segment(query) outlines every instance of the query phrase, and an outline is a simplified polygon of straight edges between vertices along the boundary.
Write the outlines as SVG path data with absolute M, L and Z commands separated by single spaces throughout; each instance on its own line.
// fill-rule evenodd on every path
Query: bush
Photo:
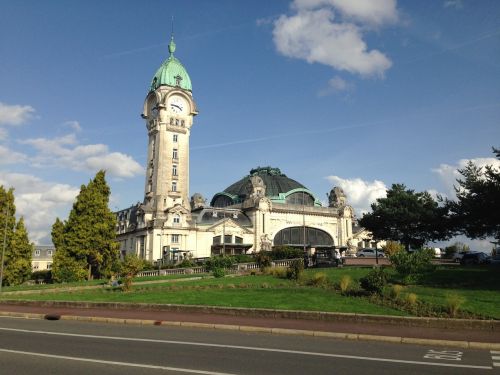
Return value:
M 255 259 L 253 256 L 244 254 L 239 254 L 241 255 L 237 255 L 233 256 L 234 259 L 236 263 L 250 263 L 255 261 Z
M 270 267 L 265 269 L 265 273 L 266 273 L 278 278 L 287 278 L 287 268 L 283 267 L 279 267 L 271 268 Z
M 395 241 L 388 241 L 385 246 L 381 247 L 384 252 L 386 256 L 391 256 L 399 252 L 404 251 L 404 246 L 399 243 Z
M 291 280 L 295 280 L 298 281 L 302 276 L 304 269 L 304 264 L 302 259 L 295 259 L 287 269 L 287 278 Z
M 36 271 L 31 274 L 30 279 L 33 280 L 38 281 L 42 281 L 46 283 L 51 283 L 53 282 L 52 278 L 52 274 L 51 270 L 39 270 L 41 271 Z
M 456 317 L 457 314 L 460 309 L 461 305 L 465 302 L 465 298 L 457 294 L 450 294 L 446 296 L 446 305 L 448 312 L 452 317 Z
M 272 260 L 270 256 L 269 257 L 268 252 L 260 251 L 262 252 L 257 253 L 255 257 L 255 262 L 257 263 L 261 270 L 262 270 L 267 267 L 270 267 L 271 265 Z
M 123 285 L 123 291 L 130 291 L 132 284 L 132 280 L 137 274 L 139 272 L 143 269 L 143 261 L 137 257 L 138 256 L 134 254 L 130 254 L 125 256 L 124 260 L 120 263 L 120 271 L 121 275 L 125 278 Z
M 373 293 L 381 294 L 384 287 L 387 283 L 387 276 L 382 268 L 376 267 L 371 270 L 366 276 L 360 279 L 361 287 L 368 292 Z
M 392 286 L 390 294 L 393 299 L 398 299 L 403 289 L 403 286 L 398 284 L 396 284 Z
M 184 258 L 181 263 L 180 263 L 176 266 L 179 268 L 188 268 L 195 267 L 196 265 L 196 263 L 190 258 Z
M 310 285 L 317 287 L 323 287 L 327 285 L 328 281 L 327 275 L 323 272 L 315 272 L 310 280 Z
M 352 278 L 348 275 L 343 275 L 340 280 L 339 285 L 340 289 L 342 294 L 346 294 L 349 290 L 350 287 L 352 283 Z
M 266 252 L 271 258 L 273 260 L 290 259 L 303 258 L 304 254 L 303 249 L 293 248 L 295 247 L 283 246 L 274 246 L 271 252 Z
M 214 270 L 219 268 L 223 269 L 232 267 L 235 263 L 235 262 L 234 258 L 227 256 L 214 256 L 210 258 L 205 262 L 205 267 L 207 271 L 214 271 Z
M 406 296 L 406 300 L 409 305 L 412 306 L 416 305 L 418 297 L 417 296 L 415 293 L 410 293 Z
M 215 278 L 221 278 L 225 276 L 225 272 L 224 268 L 218 267 L 216 267 L 212 269 L 212 273 Z
M 408 284 L 417 281 L 426 273 L 432 271 L 434 267 L 431 262 L 435 253 L 430 249 L 425 249 L 412 252 L 401 251 L 389 256 L 389 258 L 399 275 L 403 277 L 403 281 Z

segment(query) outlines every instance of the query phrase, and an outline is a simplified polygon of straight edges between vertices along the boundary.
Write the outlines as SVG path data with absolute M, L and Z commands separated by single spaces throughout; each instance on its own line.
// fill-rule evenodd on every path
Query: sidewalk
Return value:
M 470 328 L 462 329 L 437 328 L 396 324 L 388 317 L 386 324 L 383 317 L 373 317 L 380 320 L 380 323 L 366 322 L 351 322 L 338 320 L 310 320 L 291 318 L 278 318 L 255 316 L 230 315 L 230 311 L 223 314 L 210 312 L 203 312 L 203 307 L 198 311 L 192 308 L 186 307 L 186 309 L 196 311 L 161 311 L 149 309 L 142 307 L 108 308 L 97 305 L 74 304 L 74 307 L 68 306 L 53 306 L 42 303 L 16 304 L 12 302 L 0 302 L 0 315 L 56 319 L 81 320 L 128 324 L 139 324 L 172 325 L 191 327 L 201 327 L 213 329 L 225 329 L 282 334 L 325 336 L 348 339 L 363 340 L 388 341 L 401 343 L 424 344 L 465 348 L 488 349 L 500 350 L 500 331 L 492 329 L 488 330 Z

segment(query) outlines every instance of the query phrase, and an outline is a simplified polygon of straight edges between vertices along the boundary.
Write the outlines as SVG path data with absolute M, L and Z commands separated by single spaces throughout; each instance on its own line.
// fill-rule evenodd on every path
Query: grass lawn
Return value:
M 163 277 L 141 278 L 135 281 L 146 281 L 165 280 L 165 283 L 135 284 L 130 292 L 126 293 L 119 289 L 101 288 L 84 290 L 16 295 L 4 295 L 2 299 L 87 301 L 188 304 L 237 307 L 319 311 L 396 315 L 408 315 L 409 313 L 385 306 L 374 304 L 365 297 L 344 296 L 330 286 L 338 284 L 343 275 L 349 275 L 353 281 L 353 286 L 357 287 L 361 278 L 370 272 L 371 268 L 346 267 L 340 268 L 309 269 L 304 272 L 306 280 L 318 273 L 324 273 L 330 287 L 325 288 L 310 286 L 306 282 L 299 284 L 289 280 L 267 275 L 226 277 L 217 279 L 213 278 L 203 278 L 199 280 L 179 280 L 173 283 L 168 280 L 190 277 L 195 275 L 184 275 Z M 462 309 L 475 314 L 500 320 L 500 274 L 497 269 L 478 267 L 442 267 L 429 274 L 417 285 L 409 285 L 404 288 L 403 294 L 416 293 L 420 300 L 443 306 L 446 306 L 446 297 L 451 294 L 457 294 L 465 298 Z M 398 277 L 393 269 L 387 269 L 390 283 L 397 283 Z M 61 285 L 64 286 L 82 286 L 82 283 Z M 50 287 L 50 284 L 38 287 Z M 91 285 L 100 282 L 95 280 Z

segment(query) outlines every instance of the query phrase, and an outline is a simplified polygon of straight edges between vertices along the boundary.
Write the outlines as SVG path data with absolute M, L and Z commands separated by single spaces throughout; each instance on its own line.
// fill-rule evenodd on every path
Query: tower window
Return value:
M 177 134 L 173 134 L 173 142 L 177 143 L 178 141 L 178 135 Z
M 176 214 L 177 215 L 174 215 L 173 219 L 173 223 L 176 224 L 180 224 L 180 216 Z
M 171 188 L 172 192 L 176 192 L 177 190 L 177 183 L 178 182 L 174 181 L 173 180 Z
M 174 159 L 178 159 L 178 151 L 177 149 L 173 149 L 172 158 Z
M 178 75 L 174 77 L 175 79 L 175 84 L 176 86 L 180 86 L 181 85 L 182 77 L 179 75 Z
M 173 125 L 174 123 L 174 118 L 170 118 L 170 125 Z
M 179 124 L 179 119 L 175 119 L 175 125 L 178 126 Z
M 177 165 L 173 165 L 172 168 L 172 174 L 173 176 L 177 176 Z

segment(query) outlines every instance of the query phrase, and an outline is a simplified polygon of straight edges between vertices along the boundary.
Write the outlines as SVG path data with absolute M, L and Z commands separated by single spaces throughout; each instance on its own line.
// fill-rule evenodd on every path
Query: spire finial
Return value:
M 170 55 L 172 58 L 176 48 L 176 46 L 174 40 L 174 17 L 172 16 L 171 34 L 171 39 L 169 44 L 168 47 Z

